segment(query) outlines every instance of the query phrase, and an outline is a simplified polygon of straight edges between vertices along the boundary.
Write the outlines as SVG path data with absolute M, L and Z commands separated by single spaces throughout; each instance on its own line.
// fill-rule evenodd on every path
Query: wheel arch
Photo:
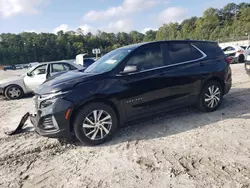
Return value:
M 208 82 L 213 81 L 218 81 L 216 82 L 220 83 L 221 87 L 222 85 L 222 91 L 224 96 L 225 90 L 224 92 L 225 88 L 225 84 L 223 80 L 220 78 L 215 76 L 213 77 L 212 77 L 203 82 L 201 89 L 202 91 L 202 89 Z
M 17 86 L 21 88 L 24 93 L 25 93 L 25 91 L 23 87 L 18 84 L 11 83 L 9 84 L 5 86 L 4 85 L 3 91 L 5 94 L 6 89 L 11 86 Z
M 109 106 L 113 109 L 116 114 L 117 117 L 118 127 L 121 125 L 121 117 L 122 117 L 121 113 L 118 109 L 116 105 L 110 100 L 102 98 L 95 98 L 97 99 L 92 99 L 85 102 L 73 109 L 73 110 L 70 117 L 70 132 L 73 132 L 73 123 L 76 117 L 76 116 L 80 110 L 81 109 L 85 106 L 92 103 L 103 103 Z

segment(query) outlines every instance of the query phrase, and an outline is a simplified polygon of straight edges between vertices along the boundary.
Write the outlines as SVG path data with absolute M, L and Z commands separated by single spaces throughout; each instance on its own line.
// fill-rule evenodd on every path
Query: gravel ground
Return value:
M 125 127 L 118 132 L 113 140 L 103 145 L 94 147 L 88 147 L 77 144 L 60 144 L 57 140 L 41 137 L 28 128 L 26 133 L 10 137 L 5 135 L 4 131 L 11 130 L 16 127 L 24 113 L 33 109 L 32 97 L 28 97 L 15 101 L 0 100 L 0 183 L 0 187 L 24 187 L 39 187 L 68 187 L 72 188 L 113 187 L 137 187 L 141 188 L 152 187 L 176 187 L 180 188 L 195 187 L 206 187 L 245 188 L 250 187 L 250 79 L 245 73 L 243 64 L 239 65 L 232 65 L 233 77 L 233 87 L 230 93 L 226 95 L 220 109 L 212 113 L 203 113 L 191 108 L 184 108 L 177 111 L 165 113 L 156 118 Z M 13 73 L 20 74 L 14 71 L 1 72 L 0 79 L 9 76 Z M 29 121 L 26 127 L 31 127 Z

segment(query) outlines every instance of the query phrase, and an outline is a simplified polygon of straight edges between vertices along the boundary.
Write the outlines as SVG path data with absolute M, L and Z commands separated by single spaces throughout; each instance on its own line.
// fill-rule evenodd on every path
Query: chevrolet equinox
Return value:
M 90 145 L 95 145 L 100 144 L 112 138 L 118 127 L 122 126 L 127 122 L 135 119 L 170 110 L 190 105 L 194 105 L 204 112 L 213 112 L 220 106 L 223 96 L 229 92 L 232 82 L 229 61 L 216 42 L 204 41 L 180 40 L 178 41 L 163 41 L 135 44 L 116 49 L 108 53 L 91 65 L 83 72 L 67 72 L 45 82 L 36 90 L 36 94 L 34 98 L 37 113 L 30 118 L 35 128 L 37 133 L 44 136 L 56 138 L 70 138 L 74 135 L 83 143 Z

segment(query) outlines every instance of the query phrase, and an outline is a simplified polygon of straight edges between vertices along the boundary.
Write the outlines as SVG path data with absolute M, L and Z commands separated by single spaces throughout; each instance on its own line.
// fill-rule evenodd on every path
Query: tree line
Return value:
M 45 33 L 25 32 L 18 34 L 4 33 L 0 34 L 0 64 L 17 64 L 33 62 L 42 62 L 66 59 L 74 59 L 77 54 L 86 53 L 92 56 L 92 48 L 100 48 L 103 55 L 104 54 L 112 50 L 125 45 L 142 42 L 162 40 L 187 39 L 210 40 L 221 42 L 236 40 L 242 36 L 250 35 L 250 3 L 242 3 L 238 4 L 230 3 L 220 9 L 209 8 L 204 12 L 202 17 L 192 17 L 180 23 L 173 23 L 163 24 L 157 31 L 149 30 L 144 34 L 137 31 L 113 33 L 110 33 L 99 31 L 95 35 L 91 33 L 84 34 L 84 31 L 80 28 L 75 31 L 70 31 L 66 32 L 60 31 L 56 34 L 50 33 Z

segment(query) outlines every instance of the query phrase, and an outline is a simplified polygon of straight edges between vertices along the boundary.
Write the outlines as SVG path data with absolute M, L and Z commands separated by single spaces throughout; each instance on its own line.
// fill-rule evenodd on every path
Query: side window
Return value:
M 64 64 L 63 64 L 66 71 L 72 70 L 76 70 L 78 69 L 70 64 L 66 63 Z
M 146 70 L 150 69 L 164 66 L 163 57 L 161 50 L 160 44 L 153 44 L 145 47 L 136 52 L 135 53 L 132 57 L 128 60 L 127 65 L 133 65 L 137 66 L 137 70 L 140 71 Z
M 198 59 L 202 57 L 202 55 L 196 48 L 191 45 L 187 43 L 179 42 L 170 42 L 169 45 L 168 50 L 169 48 L 169 55 L 171 60 L 171 64 L 173 64 L 190 61 Z
M 232 51 L 236 49 L 234 48 L 229 46 L 229 47 L 224 48 L 223 50 L 224 52 L 228 51 Z
M 42 65 L 33 70 L 31 73 L 34 77 L 34 75 L 39 75 L 46 74 L 46 72 L 47 64 L 43 64 L 45 65 Z
M 52 66 L 52 71 L 53 73 L 58 72 L 65 71 L 65 69 L 62 63 L 53 63 Z

